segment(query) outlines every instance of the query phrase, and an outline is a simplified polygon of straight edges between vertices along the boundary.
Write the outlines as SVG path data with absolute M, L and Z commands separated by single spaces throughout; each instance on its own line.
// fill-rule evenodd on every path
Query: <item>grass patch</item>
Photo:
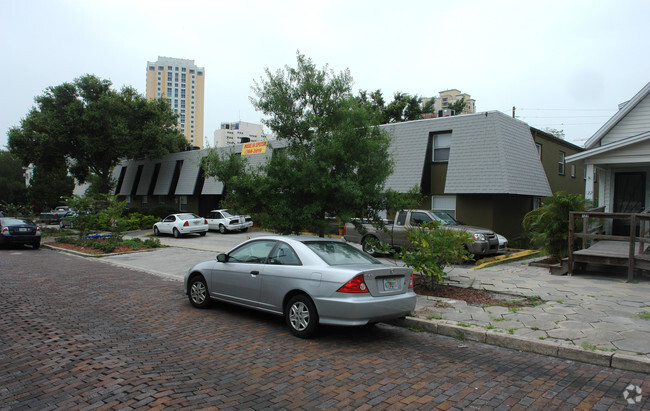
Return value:
M 460 322 L 458 323 L 457 324 L 457 325 L 463 327 L 467 327 L 465 328 L 471 327 L 471 325 L 467 323 Z
M 593 351 L 597 351 L 595 350 L 607 352 L 613 352 L 617 350 L 614 348 L 604 348 L 591 344 L 587 342 L 583 342 L 580 346 L 582 348 L 586 350 Z
M 650 312 L 648 311 L 645 311 L 638 313 L 637 316 L 642 319 L 646 320 L 650 320 Z
M 515 327 L 508 329 L 508 333 L 512 335 L 517 329 L 518 328 L 513 328 Z

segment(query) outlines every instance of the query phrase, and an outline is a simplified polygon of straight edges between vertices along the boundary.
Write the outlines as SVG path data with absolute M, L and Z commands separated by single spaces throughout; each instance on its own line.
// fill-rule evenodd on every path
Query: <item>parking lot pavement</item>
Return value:
M 640 314 L 649 311 L 650 283 L 648 279 L 632 284 L 622 281 L 612 272 L 592 273 L 595 275 L 552 276 L 546 268 L 528 266 L 527 262 L 514 262 L 475 270 L 470 266 L 457 266 L 448 270 L 444 283 L 461 287 L 469 287 L 525 297 L 540 297 L 545 304 L 513 310 L 503 306 L 481 307 L 468 306 L 465 302 L 424 296 L 419 296 L 415 315 L 397 324 L 449 336 L 456 337 L 563 358 L 636 371 L 650 372 L 650 322 Z M 244 233 L 222 235 L 211 232 L 204 237 L 195 236 L 183 238 L 161 237 L 163 243 L 173 247 L 144 254 L 104 257 L 106 261 L 180 279 L 194 263 L 215 258 L 218 252 L 225 252 L 248 238 L 271 234 L 255 230 Z M 380 258 L 385 264 L 402 264 L 396 259 Z
M 192 308 L 177 281 L 168 281 L 133 268 L 129 269 L 103 263 L 102 259 L 82 257 L 46 249 L 0 249 L 0 383 L 0 409 L 136 409 L 140 408 L 291 409 L 482 409 L 625 409 L 630 397 L 636 402 L 629 409 L 649 409 L 650 375 L 575 362 L 385 325 L 351 328 L 325 327 L 315 339 L 305 340 L 292 337 L 281 318 L 220 303 L 207 311 Z

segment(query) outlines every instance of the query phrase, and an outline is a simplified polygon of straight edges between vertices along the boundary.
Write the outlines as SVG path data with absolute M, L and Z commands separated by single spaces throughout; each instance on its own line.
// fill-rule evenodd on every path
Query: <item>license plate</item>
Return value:
M 384 286 L 384 291 L 391 291 L 398 290 L 400 287 L 399 283 L 397 278 L 387 278 L 383 280 Z
M 30 230 L 29 228 L 25 228 L 21 227 L 17 230 L 20 232 L 29 232 Z

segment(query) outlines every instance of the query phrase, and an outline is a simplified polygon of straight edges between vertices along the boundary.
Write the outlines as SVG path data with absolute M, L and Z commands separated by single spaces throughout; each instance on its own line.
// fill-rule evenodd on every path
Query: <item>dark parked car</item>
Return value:
M 29 244 L 35 249 L 40 248 L 41 238 L 41 230 L 33 221 L 27 218 L 19 217 L 4 217 L 0 219 L 0 244 Z

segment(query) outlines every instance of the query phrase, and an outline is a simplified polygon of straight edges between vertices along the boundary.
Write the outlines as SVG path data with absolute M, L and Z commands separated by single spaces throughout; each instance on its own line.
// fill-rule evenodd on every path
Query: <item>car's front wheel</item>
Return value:
M 190 280 L 189 287 L 189 300 L 192 305 L 197 308 L 207 308 L 211 302 L 209 297 L 208 288 L 205 280 L 200 274 Z
M 305 295 L 300 294 L 291 298 L 285 308 L 285 320 L 291 331 L 295 336 L 302 338 L 309 338 L 315 333 L 319 320 L 315 305 L 311 299 Z

